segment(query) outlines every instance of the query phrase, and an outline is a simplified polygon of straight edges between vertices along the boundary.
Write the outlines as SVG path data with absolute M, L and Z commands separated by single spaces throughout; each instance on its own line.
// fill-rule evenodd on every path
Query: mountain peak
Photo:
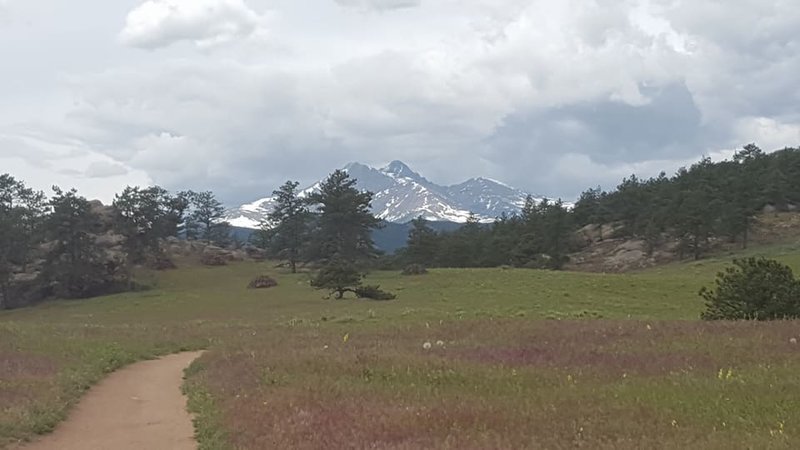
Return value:
M 371 168 L 370 167 L 360 163 L 356 162 L 350 162 L 344 166 L 342 170 L 346 171 L 347 172 L 362 170 L 371 170 Z
M 416 179 L 423 178 L 418 173 L 414 171 L 407 165 L 401 161 L 398 160 L 394 160 L 385 167 L 381 169 L 382 172 L 399 177 L 411 178 Z
M 357 180 L 357 188 L 373 192 L 372 211 L 378 217 L 389 222 L 404 223 L 420 216 L 433 221 L 465 222 L 469 217 L 471 212 L 476 214 L 481 221 L 490 221 L 501 215 L 518 213 L 525 204 L 527 193 L 490 178 L 483 177 L 473 178 L 457 185 L 443 186 L 429 181 L 401 161 L 396 160 L 379 169 L 355 162 L 345 165 L 343 169 L 353 178 Z M 227 218 L 233 225 L 256 229 L 259 223 L 268 215 L 274 204 L 274 199 L 266 198 L 253 203 L 228 211 Z M 319 182 L 303 191 L 303 195 L 319 189 Z

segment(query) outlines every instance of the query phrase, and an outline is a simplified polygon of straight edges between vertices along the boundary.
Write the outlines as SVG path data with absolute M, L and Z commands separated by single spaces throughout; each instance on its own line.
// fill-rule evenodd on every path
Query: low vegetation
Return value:
M 772 259 L 750 257 L 750 258 L 734 260 L 733 265 L 717 275 L 716 286 L 712 291 L 706 288 L 701 289 L 700 294 L 707 302 L 707 309 L 701 316 L 707 320 L 761 320 L 794 319 L 800 318 L 800 282 L 795 278 L 791 268 Z
M 652 448 L 796 448 L 800 443 L 800 386 L 793 374 L 800 370 L 800 333 L 795 322 L 707 322 L 696 320 L 705 308 L 696 292 L 730 262 L 727 258 L 670 266 L 634 274 L 587 274 L 519 269 L 434 269 L 425 277 L 405 277 L 396 272 L 374 272 L 367 282 L 401 294 L 395 302 L 323 301 L 308 284 L 309 274 L 287 274 L 270 263 L 238 263 L 216 268 L 180 264 L 181 269 L 158 273 L 156 289 L 70 303 L 60 302 L 0 314 L 0 440 L 10 442 L 52 429 L 90 384 L 116 368 L 135 360 L 186 349 L 209 348 L 208 352 L 191 367 L 186 387 L 193 410 L 198 413 L 198 436 L 205 448 L 335 448 L 339 447 L 414 448 L 517 448 L 521 447 Z M 767 249 L 769 255 L 794 268 L 800 268 L 800 248 L 783 246 Z M 269 275 L 280 283 L 267 292 L 245 288 L 258 275 Z

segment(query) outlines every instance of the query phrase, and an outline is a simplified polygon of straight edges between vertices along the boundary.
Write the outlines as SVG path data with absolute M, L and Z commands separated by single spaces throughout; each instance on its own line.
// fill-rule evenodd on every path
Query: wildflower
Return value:
M 791 338 L 790 337 L 789 342 L 792 344 L 797 344 L 797 338 L 793 338 L 795 337 Z
M 436 343 L 437 346 L 440 347 L 444 347 L 445 343 L 441 340 L 438 340 Z
M 432 348 L 432 344 L 430 342 L 426 342 L 423 344 L 423 348 L 426 350 L 430 350 Z
M 346 333 L 343 337 L 343 339 L 342 337 L 344 343 L 347 343 L 349 339 L 350 336 L 349 333 Z
M 671 422 L 672 427 L 677 427 L 678 425 L 677 421 L 673 419 Z

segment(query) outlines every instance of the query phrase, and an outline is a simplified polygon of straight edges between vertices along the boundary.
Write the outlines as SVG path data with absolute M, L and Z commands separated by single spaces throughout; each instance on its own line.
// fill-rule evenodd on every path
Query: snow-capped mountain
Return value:
M 385 167 L 378 169 L 357 163 L 349 164 L 343 168 L 353 178 L 358 179 L 358 188 L 373 192 L 373 212 L 376 216 L 389 222 L 406 223 L 420 216 L 430 221 L 466 222 L 471 212 L 482 222 L 490 222 L 504 213 L 511 214 L 520 211 L 524 205 L 528 194 L 498 181 L 486 178 L 474 178 L 460 184 L 449 186 L 440 186 L 428 180 L 400 161 L 394 161 Z M 267 197 L 228 211 L 227 220 L 234 226 L 246 228 L 258 228 L 261 222 L 273 208 L 274 199 Z M 300 192 L 300 196 L 304 197 L 318 189 L 321 181 Z M 542 197 L 534 197 L 538 201 L 542 201 Z

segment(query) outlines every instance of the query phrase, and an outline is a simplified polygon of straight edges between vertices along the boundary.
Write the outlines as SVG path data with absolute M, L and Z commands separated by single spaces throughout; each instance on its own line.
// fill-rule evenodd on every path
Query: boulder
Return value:
M 423 265 L 419 264 L 410 264 L 403 269 L 402 274 L 408 276 L 423 275 L 428 273 L 428 271 Z
M 270 288 L 274 287 L 278 285 L 277 281 L 271 277 L 267 276 L 259 276 L 249 283 L 248 289 L 263 289 Z
M 223 254 L 219 253 L 211 252 L 203 252 L 200 258 L 201 264 L 208 266 L 224 266 L 228 264 L 228 261 Z
M 124 244 L 126 239 L 125 236 L 111 232 L 103 233 L 95 237 L 95 243 L 99 246 L 105 248 L 109 248 L 120 247 Z

